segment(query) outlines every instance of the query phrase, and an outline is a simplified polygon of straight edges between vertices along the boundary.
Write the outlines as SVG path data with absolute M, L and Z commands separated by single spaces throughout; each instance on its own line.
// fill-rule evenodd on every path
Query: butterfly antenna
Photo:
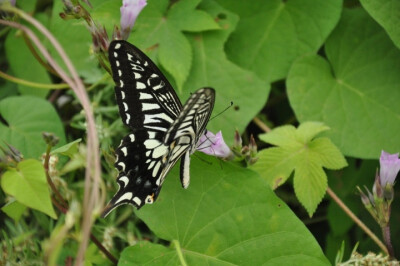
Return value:
M 233 101 L 231 101 L 229 106 L 227 107 L 223 110 L 214 116 L 209 119 L 209 121 L 210 121 L 220 115 L 226 111 L 231 107 L 233 106 Z

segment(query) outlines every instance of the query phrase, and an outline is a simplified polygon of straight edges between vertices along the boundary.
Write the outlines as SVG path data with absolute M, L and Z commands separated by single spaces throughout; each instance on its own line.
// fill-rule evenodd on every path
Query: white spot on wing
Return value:
M 154 178 L 157 174 L 161 165 L 161 162 L 158 161 L 156 165 L 155 165 L 153 169 L 152 175 Z
M 147 93 L 140 92 L 139 95 L 139 99 L 152 99 L 153 97 L 151 94 Z
M 128 124 L 129 124 L 130 116 L 129 114 L 126 114 L 127 117 L 126 122 Z
M 139 206 L 141 205 L 141 200 L 137 197 L 135 197 L 131 200 L 134 202 Z
M 140 82 L 136 82 L 136 88 L 139 89 L 145 89 L 146 87 L 146 85 L 144 83 Z
M 121 78 L 122 74 L 121 70 L 118 70 L 118 74 Z
M 124 84 L 122 80 L 120 80 L 120 87 L 123 88 Z
M 121 166 L 123 172 L 124 172 L 126 167 L 125 163 L 121 162 L 119 162 L 118 165 Z
M 124 194 L 114 203 L 116 204 L 120 202 L 125 200 L 129 200 L 131 199 L 133 195 L 132 192 L 128 192 Z
M 134 142 L 135 140 L 135 135 L 133 134 L 131 134 L 129 135 L 131 142 Z
M 157 109 L 159 109 L 159 105 L 158 104 L 142 103 L 142 107 L 143 107 L 142 111 L 152 110 Z
M 125 99 L 125 92 L 123 91 L 121 91 L 121 98 L 124 99 Z M 121 82 L 122 82 L 122 81 L 121 80 Z M 123 86 L 123 83 L 122 84 Z
M 139 79 L 143 76 L 141 74 L 134 72 L 134 77 L 135 79 Z
M 126 187 L 129 182 L 129 178 L 126 176 L 122 176 L 119 178 L 119 182 L 120 181 L 124 182 L 124 187 Z
M 125 147 L 121 148 L 122 153 L 123 151 L 124 156 L 127 156 L 128 152 L 127 154 L 127 149 L 128 148 Z
M 113 54 L 116 59 L 118 56 L 118 55 L 115 51 Z
M 118 42 L 115 46 L 115 49 L 119 49 L 121 46 L 120 42 L 119 44 Z
M 144 144 L 147 149 L 152 149 L 160 145 L 161 144 L 160 141 L 153 139 L 149 139 L 145 141 Z
M 124 111 L 127 111 L 128 109 L 128 105 L 124 102 L 123 101 Z
M 167 146 L 163 145 L 158 146 L 160 147 L 156 147 L 153 151 L 153 158 L 158 158 L 166 154 L 168 150 Z

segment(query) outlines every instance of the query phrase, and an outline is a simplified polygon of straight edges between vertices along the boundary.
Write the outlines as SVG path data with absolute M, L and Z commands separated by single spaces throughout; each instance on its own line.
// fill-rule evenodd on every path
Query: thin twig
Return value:
M 327 192 L 330 196 L 346 214 L 364 231 L 387 255 L 388 253 L 389 255 L 388 250 L 381 240 L 353 213 L 329 187 L 328 186 L 327 191 Z
M 92 232 L 90 235 L 90 238 L 96 245 L 107 257 L 112 263 L 116 265 L 118 264 L 118 260 L 109 252 L 95 236 L 94 236 Z
M 254 123 L 261 129 L 267 133 L 271 131 L 271 129 L 264 123 L 258 118 L 256 117 L 254 117 L 253 120 Z

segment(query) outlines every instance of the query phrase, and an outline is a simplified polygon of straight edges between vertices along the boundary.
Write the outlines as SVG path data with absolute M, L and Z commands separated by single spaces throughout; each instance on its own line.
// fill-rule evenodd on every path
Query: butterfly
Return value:
M 190 180 L 189 170 L 190 164 L 190 155 L 195 152 L 199 139 L 204 133 L 214 106 L 215 98 L 215 92 L 213 88 L 204 87 L 192 93 L 187 101 L 183 106 L 171 85 L 154 63 L 141 51 L 133 45 L 123 40 L 112 41 L 109 47 L 109 59 L 115 84 L 115 93 L 120 115 L 124 124 L 130 128 L 131 132 L 122 139 L 121 143 L 115 152 L 116 156 L 115 166 L 119 172 L 117 179 L 119 189 L 102 212 L 102 217 L 106 216 L 115 208 L 123 204 L 131 204 L 138 209 L 147 204 L 152 204 L 157 198 L 166 176 L 180 158 L 180 177 L 183 188 L 187 188 Z

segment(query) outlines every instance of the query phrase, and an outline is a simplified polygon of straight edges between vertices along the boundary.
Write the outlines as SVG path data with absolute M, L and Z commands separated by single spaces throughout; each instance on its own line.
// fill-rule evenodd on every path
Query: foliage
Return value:
M 351 247 L 359 242 L 358 253 L 380 252 L 379 247 L 342 211 L 331 197 L 325 197 L 327 190 L 335 191 L 343 202 L 379 236 L 380 230 L 362 206 L 356 187 L 365 185 L 372 187 L 381 149 L 392 153 L 400 151 L 399 131 L 400 99 L 398 14 L 400 7 L 395 1 L 370 0 L 350 1 L 332 0 L 243 1 L 225 0 L 149 0 L 136 22 L 128 40 L 146 53 L 160 68 L 174 86 L 183 103 L 195 89 L 207 86 L 216 89 L 215 116 L 206 127 L 213 132 L 222 131 L 226 143 L 238 153 L 255 155 L 249 167 L 241 157 L 228 162 L 197 153 L 191 157 L 191 183 L 187 191 L 180 187 L 178 166 L 169 173 L 157 201 L 138 210 L 125 206 L 119 207 L 105 219 L 99 218 L 101 208 L 117 189 L 114 150 L 128 131 L 121 122 L 115 102 L 113 81 L 108 72 L 106 53 L 93 42 L 94 29 L 106 29 L 105 41 L 109 41 L 115 25 L 119 25 L 121 1 L 103 0 L 79 1 L 17 0 L 16 6 L 38 20 L 58 39 L 84 83 L 91 103 L 85 103 L 82 97 L 51 64 L 21 29 L 11 29 L 9 24 L 1 28 L 0 85 L 0 229 L 0 264 L 11 263 L 68 265 L 76 260 L 86 239 L 90 243 L 84 251 L 85 265 L 112 264 L 115 256 L 121 265 L 164 264 L 182 265 L 265 264 L 326 265 L 333 262 L 340 248 L 340 262 L 350 257 Z M 22 13 L 6 11 L 8 4 L 0 1 L 0 21 L 15 21 L 34 31 L 63 71 L 70 68 L 45 35 L 23 19 Z M 89 163 L 94 148 L 101 151 L 102 180 L 98 184 L 88 183 L 92 176 L 87 172 L 96 168 Z M 89 13 L 95 24 L 87 26 L 87 17 L 72 16 L 65 3 L 77 5 Z M 93 114 L 100 147 L 89 146 L 90 117 L 87 110 Z M 53 133 L 59 139 L 58 144 L 45 142 L 43 132 Z M 400 219 L 400 204 L 392 204 L 392 221 Z M 95 207 L 88 209 L 87 199 L 94 194 L 98 196 Z M 392 223 L 392 236 L 400 233 L 400 223 Z M 400 246 L 393 242 L 396 255 L 400 254 Z M 242 133 L 242 139 L 235 137 L 235 129 Z M 91 227 L 90 241 L 84 232 Z M 220 114 L 232 100 L 233 106 Z M 395 186 L 395 203 L 400 194 Z M 86 223 L 85 215 L 96 220 Z M 251 136 L 256 138 L 258 152 Z M 254 125 L 262 125 L 264 131 Z

